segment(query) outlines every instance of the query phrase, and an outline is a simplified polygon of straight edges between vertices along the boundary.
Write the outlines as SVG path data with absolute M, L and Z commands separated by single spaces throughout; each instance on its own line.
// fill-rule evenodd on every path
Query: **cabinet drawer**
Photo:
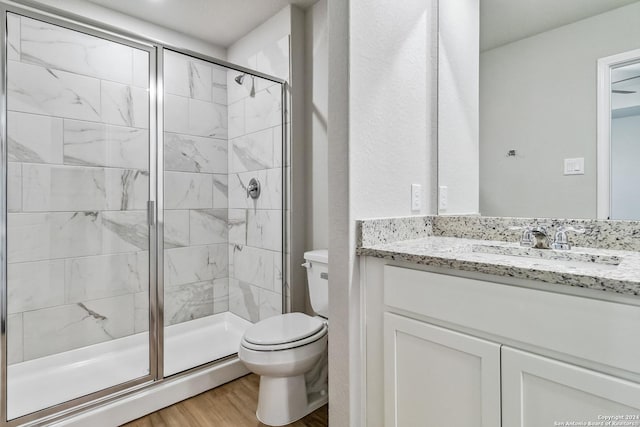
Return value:
M 640 373 L 640 341 L 637 334 L 640 329 L 640 307 L 494 283 L 392 266 L 384 266 L 384 302 L 388 307 L 414 313 L 495 336 L 579 358 L 634 373 Z

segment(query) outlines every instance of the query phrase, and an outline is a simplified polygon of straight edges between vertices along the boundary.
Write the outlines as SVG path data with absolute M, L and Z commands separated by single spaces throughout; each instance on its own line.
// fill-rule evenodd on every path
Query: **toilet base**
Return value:
M 261 376 L 260 380 L 258 404 L 256 415 L 259 421 L 270 426 L 282 426 L 297 421 L 327 403 L 328 397 L 326 394 L 308 403 L 305 379 L 305 374 L 289 377 L 273 377 Z

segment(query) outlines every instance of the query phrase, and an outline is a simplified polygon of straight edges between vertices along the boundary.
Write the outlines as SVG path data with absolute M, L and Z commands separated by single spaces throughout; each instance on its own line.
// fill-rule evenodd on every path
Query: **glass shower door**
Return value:
M 154 187 L 150 157 L 150 67 L 153 51 L 15 14 L 7 13 L 7 176 L 7 417 L 12 419 L 111 387 L 137 380 L 150 379 L 149 313 L 150 255 L 150 230 L 147 209 Z

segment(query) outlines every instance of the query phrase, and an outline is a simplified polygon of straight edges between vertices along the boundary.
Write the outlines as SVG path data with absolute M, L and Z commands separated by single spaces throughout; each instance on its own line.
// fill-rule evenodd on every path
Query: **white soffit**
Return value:
M 480 50 L 484 51 L 565 25 L 621 7 L 639 1 L 637 0 L 480 0 Z
M 306 9 L 318 0 L 86 0 L 90 2 L 152 23 L 223 47 L 228 47 L 289 4 L 294 4 Z

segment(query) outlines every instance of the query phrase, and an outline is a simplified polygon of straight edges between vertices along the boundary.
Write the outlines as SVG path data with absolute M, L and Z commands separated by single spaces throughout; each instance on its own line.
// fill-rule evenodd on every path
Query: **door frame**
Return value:
M 640 61 L 640 48 L 598 59 L 597 64 L 597 192 L 597 219 L 604 220 L 610 219 L 611 211 L 611 70 L 626 65 Z

